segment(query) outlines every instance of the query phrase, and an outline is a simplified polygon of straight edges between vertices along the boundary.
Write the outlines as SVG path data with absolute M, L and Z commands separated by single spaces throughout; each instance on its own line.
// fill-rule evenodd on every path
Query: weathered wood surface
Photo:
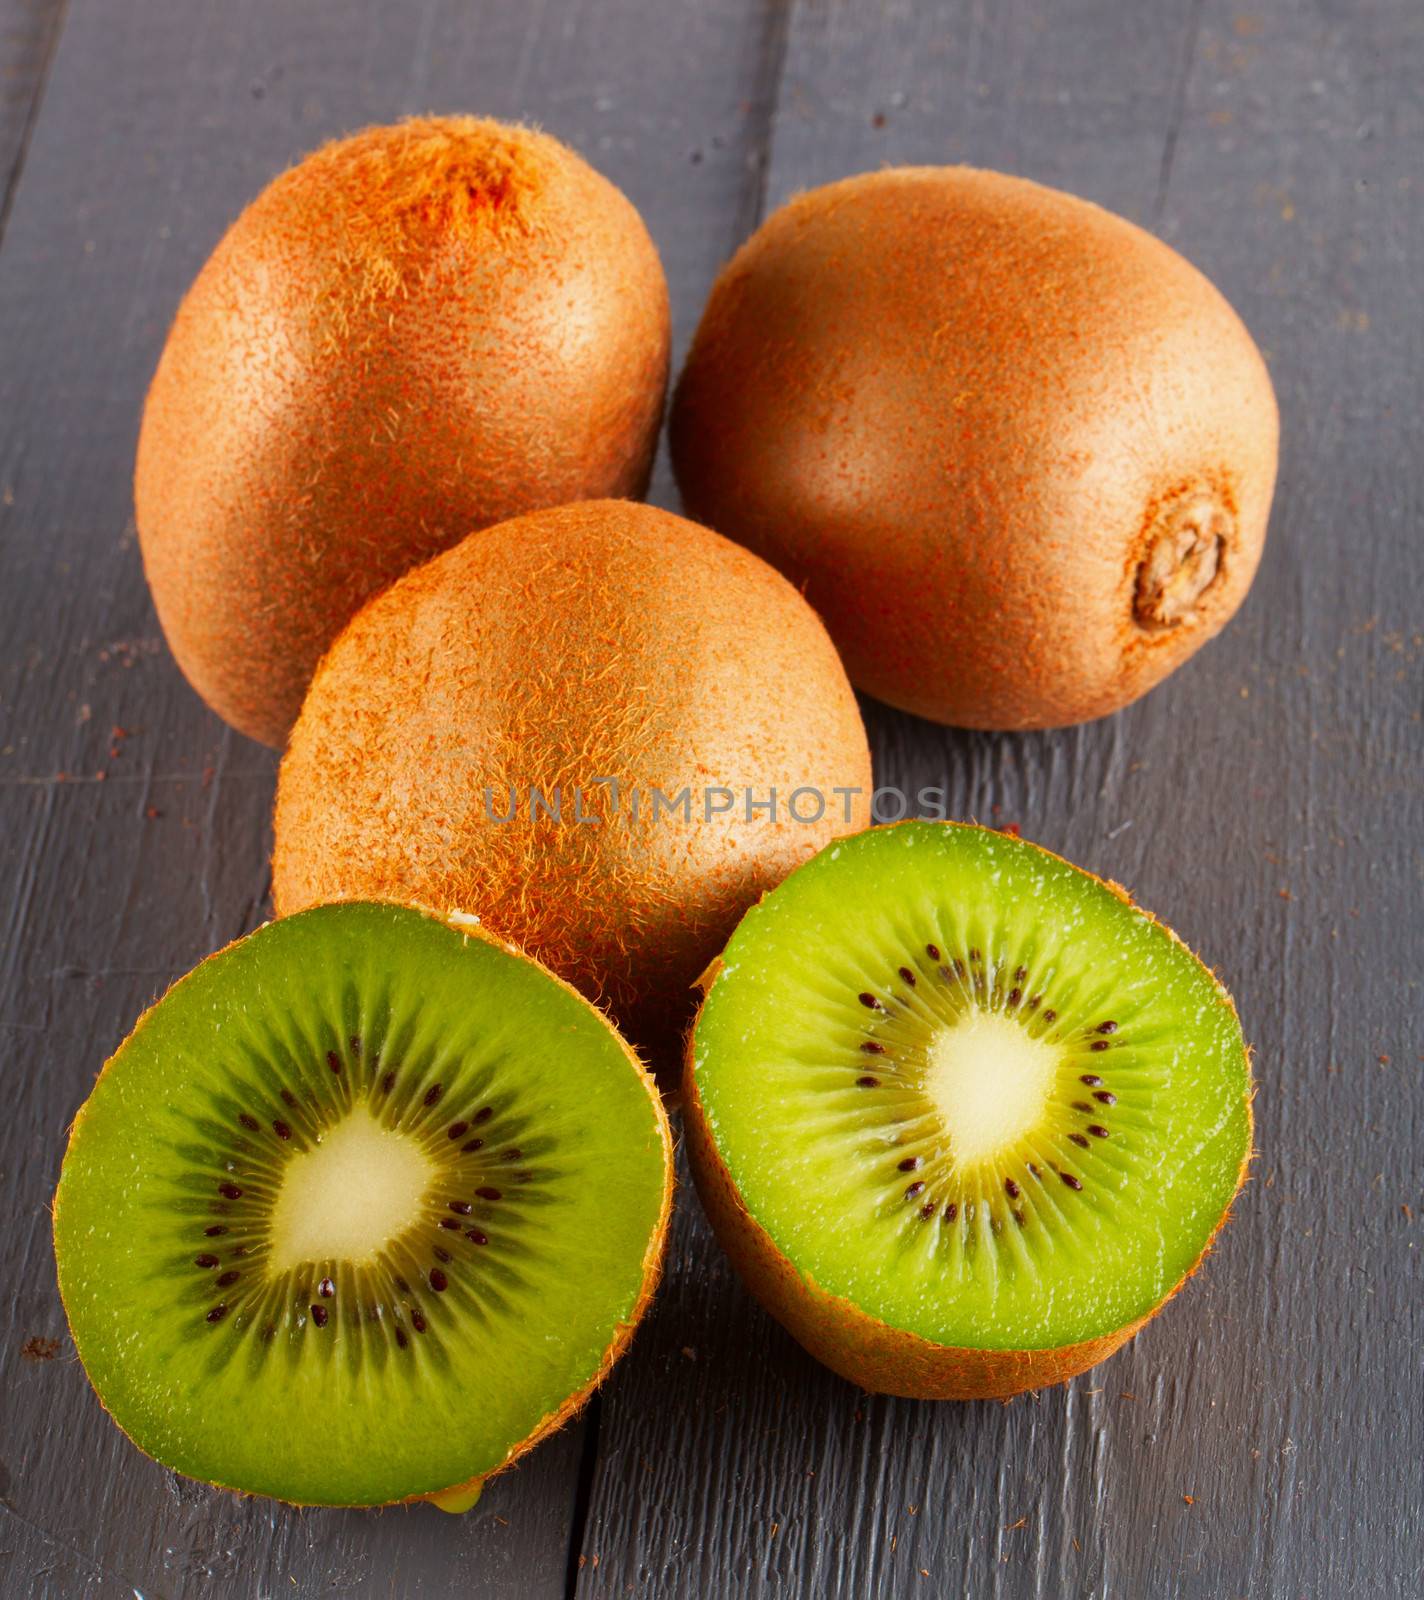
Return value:
M 62 0 L 0 0 L 0 240 L 30 133 L 36 119 L 53 47 L 59 33 L 63 9 Z
M 175 0 L 0 0 L 0 574 L 0 1029 L 9 1093 L 0 1124 L 0 1592 L 7 1596 L 771 1596 L 1415 1597 L 1424 1585 L 1419 1237 L 1424 729 L 1421 724 L 1424 331 L 1416 288 L 1424 247 L 1424 16 L 1412 0 L 1347 5 L 1019 4 L 740 0 L 533 5 Z M 166 657 L 141 579 L 128 488 L 139 405 L 173 306 L 227 221 L 271 174 L 330 133 L 426 108 L 536 119 L 580 148 L 639 203 L 665 256 L 683 346 L 717 266 L 764 212 L 798 188 L 887 162 L 971 160 L 1066 186 L 1155 228 L 1217 279 L 1267 350 L 1283 408 L 1283 475 L 1265 563 L 1247 607 L 1219 641 L 1137 708 L 1085 730 L 1023 738 L 955 734 L 867 704 L 881 783 L 944 786 L 957 814 L 1006 823 L 1129 885 L 1210 959 L 1236 993 L 1257 1054 L 1259 1162 L 1232 1226 L 1197 1281 L 1125 1353 L 1063 1389 L 1008 1405 L 932 1406 L 864 1397 L 816 1367 L 739 1289 L 686 1191 L 656 1314 L 585 1423 L 542 1448 L 469 1514 L 295 1512 L 194 1487 L 140 1458 L 103 1417 L 73 1360 L 53 1282 L 47 1210 L 66 1126 L 101 1061 L 166 981 L 265 916 L 273 759 L 205 714 Z

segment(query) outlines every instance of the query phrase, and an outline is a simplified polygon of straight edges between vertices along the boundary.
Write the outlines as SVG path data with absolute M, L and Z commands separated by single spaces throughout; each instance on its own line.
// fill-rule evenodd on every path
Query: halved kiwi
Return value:
M 105 1068 L 74 1124 L 55 1203 L 54 1228 L 60 1287 L 80 1356 L 101 1401 L 134 1443 L 167 1466 L 216 1484 L 300 1503 L 363 1505 L 426 1497 L 455 1510 L 473 1502 L 480 1483 L 567 1417 L 620 1354 L 652 1293 L 665 1236 L 671 1195 L 670 1136 L 661 1103 L 638 1059 L 598 1011 L 543 968 L 510 948 L 413 909 L 356 902 L 315 909 L 264 927 L 205 961 L 147 1012 Z
M 716 967 L 689 1043 L 684 1089 L 687 1138 L 698 1189 L 721 1240 L 759 1298 L 817 1358 L 866 1389 L 929 1399 L 1001 1396 L 1065 1379 L 1109 1355 L 1164 1303 L 1201 1260 L 1243 1179 L 1251 1145 L 1250 1063 L 1231 998 L 1197 957 L 1117 888 L 1016 837 L 969 825 L 908 822 L 830 844 L 746 914 Z

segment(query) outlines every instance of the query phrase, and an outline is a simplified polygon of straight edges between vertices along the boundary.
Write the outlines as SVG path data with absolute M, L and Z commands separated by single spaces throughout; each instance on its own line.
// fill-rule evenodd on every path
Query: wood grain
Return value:
M 545 1445 L 461 1520 L 421 1508 L 376 1514 L 299 1512 L 207 1491 L 144 1461 L 103 1416 L 72 1355 L 54 1285 L 47 1210 L 70 1117 L 141 1008 L 197 959 L 265 917 L 273 757 L 226 730 L 198 704 L 167 656 L 147 598 L 131 521 L 130 473 L 141 400 L 178 298 L 227 223 L 263 183 L 313 145 L 354 125 L 449 108 L 536 120 L 577 147 L 632 195 L 665 251 L 685 330 L 738 227 L 747 120 L 741 105 L 763 25 L 759 8 L 734 0 L 624 3 L 614 29 L 596 8 L 408 3 L 227 5 L 218 0 L 73 0 L 0 247 L 0 1019 L 12 1090 L 0 1127 L 5 1216 L 0 1273 L 10 1290 L 0 1311 L 0 1593 L 65 1597 L 236 1595 L 543 1596 L 564 1594 L 584 1450 L 581 1425 Z
M 0 0 L 0 236 L 1 240 L 28 139 L 36 117 L 51 56 L 62 22 L 64 0 Z
M 1419 1334 L 1421 853 L 1424 794 L 1420 702 L 1424 579 L 1416 545 L 1424 465 L 1419 443 L 1421 324 L 1409 265 L 1424 247 L 1417 183 L 1424 36 L 1416 8 L 1396 3 L 1324 16 L 1288 6 L 1154 5 L 1133 10 L 1082 0 L 1072 5 L 796 6 L 789 23 L 766 182 L 768 206 L 801 188 L 887 163 L 958 161 L 1003 168 L 1074 190 L 1156 229 L 1220 283 L 1267 351 L 1282 404 L 1285 446 L 1273 531 L 1256 591 L 1226 634 L 1147 700 L 1108 722 L 1059 734 L 1010 737 L 953 734 L 867 704 L 880 783 L 944 788 L 953 815 L 1007 824 L 1128 885 L 1213 962 L 1237 995 L 1256 1053 L 1260 1157 L 1234 1223 L 1197 1281 L 1125 1353 L 1065 1388 L 1005 1405 L 938 1406 L 864 1397 L 816 1368 L 747 1298 L 720 1261 L 692 1196 L 683 1194 L 669 1278 L 653 1324 L 606 1397 L 581 1594 L 1279 1597 L 1416 1595 L 1421 1565 Z

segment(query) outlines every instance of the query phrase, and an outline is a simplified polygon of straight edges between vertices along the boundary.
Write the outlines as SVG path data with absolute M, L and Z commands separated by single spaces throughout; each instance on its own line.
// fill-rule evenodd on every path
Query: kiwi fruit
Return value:
M 694 1177 L 716 1232 L 753 1291 L 815 1357 L 864 1389 L 917 1398 L 996 1398 L 1063 1380 L 1107 1357 L 1164 1304 L 1200 1262 L 1244 1179 L 1252 1132 L 1249 1058 L 1230 997 L 1190 950 L 1115 887 L 1020 839 L 966 824 L 906 822 L 833 843 L 744 917 L 714 971 L 688 1047 L 683 1116 Z
M 671 421 L 672 456 L 687 512 L 759 552 L 800 585 L 828 625 L 857 687 L 898 707 L 942 723 L 985 729 L 1040 729 L 1104 716 L 1144 694 L 1218 631 L 1242 603 L 1261 555 L 1276 472 L 1278 423 L 1271 381 L 1250 336 L 1219 292 L 1179 254 L 1126 220 L 1072 196 L 991 171 L 930 167 L 879 171 L 804 193 L 771 216 L 719 275 L 680 378 Z
M 396 905 L 346 904 L 267 925 L 208 959 L 151 1007 L 105 1067 L 72 1129 L 53 1212 L 59 1284 L 79 1355 L 102 1403 L 134 1443 L 164 1465 L 214 1484 L 303 1504 L 369 1505 L 424 1498 L 453 1510 L 472 1504 L 481 1483 L 570 1415 L 621 1353 L 654 1289 L 668 1220 L 672 1184 L 668 1124 L 650 1078 L 601 1013 L 537 964 L 474 930 Z
M 342 898 L 394 899 L 463 910 L 523 947 L 603 1006 L 675 1083 L 697 978 L 750 904 L 827 841 L 868 821 L 871 761 L 857 703 L 831 642 L 811 608 L 781 575 L 741 547 L 663 510 L 613 500 L 545 510 L 484 531 L 408 575 L 358 614 L 320 665 L 282 763 L 275 806 L 273 892 L 279 914 Z
M 669 342 L 669 299 L 659 257 L 638 214 L 622 193 L 557 140 L 535 130 L 459 116 L 370 128 L 322 148 L 273 182 L 234 222 L 181 304 L 146 400 L 135 474 L 136 518 L 145 567 L 162 627 L 181 670 L 210 706 L 246 735 L 281 745 L 320 655 L 361 604 L 404 572 L 479 528 L 534 508 L 598 495 L 641 495 L 648 479 L 665 397 Z

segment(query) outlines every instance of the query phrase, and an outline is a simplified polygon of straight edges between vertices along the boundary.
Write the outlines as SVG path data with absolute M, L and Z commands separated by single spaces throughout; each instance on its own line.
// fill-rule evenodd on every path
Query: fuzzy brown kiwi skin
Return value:
M 370 128 L 323 147 L 272 182 L 235 221 L 200 272 L 177 313 L 146 400 L 134 477 L 136 520 L 146 573 L 166 639 L 187 680 L 217 713 L 249 737 L 280 747 L 322 652 L 359 605 L 411 568 L 479 528 L 536 507 L 599 495 L 638 496 L 645 492 L 663 411 L 671 329 L 666 284 L 656 249 L 632 203 L 574 152 L 540 131 L 462 116 Z
M 1277 467 L 1278 416 L 1269 373 L 1248 332 L 1219 292 L 1178 253 L 1127 221 L 1075 197 L 999 173 L 946 167 L 891 169 L 853 177 L 799 195 L 765 222 L 718 276 L 678 383 L 669 428 L 673 464 L 688 514 L 753 548 L 799 584 L 825 620 L 859 689 L 942 724 L 1001 730 L 1057 727 L 1107 715 L 1149 691 L 1223 627 L 1244 600 L 1261 555 Z
M 591 1379 L 548 1415 L 489 1472 L 440 1490 L 411 1495 L 389 1504 L 431 1503 L 475 1489 L 512 1467 L 533 1447 L 568 1423 L 581 1409 L 627 1349 L 642 1318 L 654 1298 L 662 1274 L 675 1190 L 672 1134 L 666 1111 L 651 1071 L 606 1017 L 628 1061 L 634 1066 L 654 1108 L 664 1155 L 664 1184 L 657 1223 L 644 1256 L 640 1293 L 627 1319 L 617 1327 Z M 411 909 L 454 928 L 464 937 L 478 939 L 502 951 L 533 963 L 565 991 L 583 1000 L 578 991 L 514 944 L 481 927 L 476 919 L 456 908 L 441 913 L 429 907 L 402 903 L 402 908 Z M 251 931 L 209 955 L 142 1013 L 129 1033 L 105 1063 L 95 1081 L 100 1082 L 129 1040 L 136 1036 L 166 996 L 228 950 L 252 936 Z M 166 1467 L 126 1431 L 95 1389 L 94 1395 L 110 1420 L 140 1453 Z M 87 1098 L 71 1123 L 66 1144 L 66 1159 L 89 1103 Z M 200 1480 L 244 1498 L 271 1498 L 216 1481 Z M 60 1296 L 77 1350 L 78 1341 L 64 1296 L 63 1273 L 57 1273 Z M 336 1502 L 282 1502 L 328 1509 L 342 1509 Z M 344 1509 L 375 1509 L 365 1502 Z M 58 1195 L 52 1217 L 58 1218 Z
M 478 533 L 403 578 L 352 618 L 319 666 L 282 762 L 274 811 L 272 893 L 279 915 L 346 897 L 464 906 L 602 1004 L 671 1085 L 677 1078 L 696 976 L 723 945 L 748 905 L 823 845 L 868 823 L 872 763 L 858 704 L 829 636 L 802 596 L 772 567 L 722 536 L 654 507 L 616 500 L 553 507 Z M 782 808 L 775 823 L 746 826 L 741 813 L 692 816 L 691 825 L 648 819 L 648 792 L 705 791 L 723 782 L 777 790 Z M 596 810 L 609 775 L 646 798 L 641 822 L 605 814 L 586 827 L 570 814 L 572 788 Z M 505 786 L 564 796 L 564 821 L 535 823 L 525 802 L 509 822 L 492 820 Z M 803 784 L 821 792 L 826 809 L 815 822 L 787 818 L 788 797 Z
M 1246 1181 L 1251 1158 L 1252 1100 L 1249 1047 L 1246 1051 L 1248 1140 L 1233 1196 L 1194 1263 L 1147 1314 L 1099 1338 L 1047 1349 L 988 1350 L 940 1345 L 875 1318 L 847 1299 L 831 1294 L 791 1262 L 746 1206 L 716 1146 L 701 1103 L 695 1074 L 696 1020 L 687 1035 L 682 1092 L 683 1135 L 698 1196 L 722 1247 L 750 1291 L 810 1354 L 841 1377 L 870 1392 L 915 1399 L 964 1401 L 998 1399 L 1061 1383 L 1104 1361 L 1152 1319 L 1202 1265 Z M 1181 944 L 1175 932 L 1136 904 L 1122 886 L 1064 862 L 1103 885 Z M 701 981 L 705 1003 L 720 972 L 721 961 L 714 962 Z M 1236 1015 L 1230 995 L 1212 975 L 1222 1002 Z M 945 822 L 947 828 L 976 825 Z

